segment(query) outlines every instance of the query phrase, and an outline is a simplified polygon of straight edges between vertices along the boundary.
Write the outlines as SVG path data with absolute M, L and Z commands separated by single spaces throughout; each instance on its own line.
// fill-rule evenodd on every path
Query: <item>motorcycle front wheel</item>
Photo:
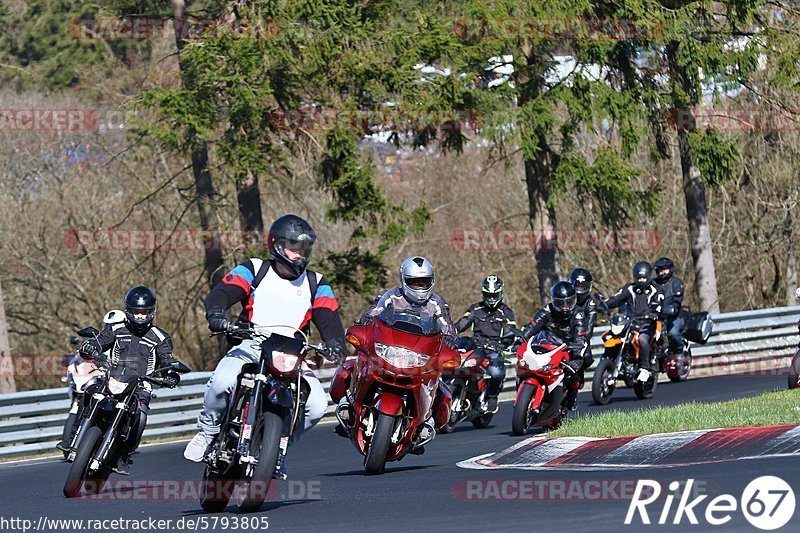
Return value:
M 534 413 L 530 411 L 530 404 L 534 391 L 534 387 L 527 383 L 523 383 L 515 404 L 512 416 L 512 431 L 514 435 L 520 436 L 526 433 L 534 422 L 536 417 Z
M 267 496 L 276 467 L 283 427 L 282 419 L 277 413 L 265 412 L 262 417 L 261 422 L 254 432 L 253 440 L 251 444 L 251 450 L 257 450 L 257 462 L 252 477 L 248 479 L 242 479 L 245 483 L 243 487 L 244 494 L 242 499 L 238 504 L 240 510 L 244 512 L 259 511 Z
M 595 404 L 600 405 L 605 405 L 609 403 L 614 390 L 614 384 L 608 384 L 613 372 L 613 360 L 606 358 L 602 358 L 598 364 L 593 376 L 592 385 L 592 397 Z
M 89 494 L 96 494 L 101 491 L 110 473 L 108 469 L 101 465 L 100 469 L 92 475 L 88 474 L 90 462 L 100 446 L 103 434 L 100 428 L 93 426 L 88 429 L 77 450 L 75 459 L 71 465 L 62 493 L 68 498 L 76 497 L 84 487 Z
M 386 459 L 394 426 L 395 418 L 383 413 L 379 413 L 375 429 L 370 441 L 365 460 L 365 471 L 367 475 L 382 474 L 385 469 Z

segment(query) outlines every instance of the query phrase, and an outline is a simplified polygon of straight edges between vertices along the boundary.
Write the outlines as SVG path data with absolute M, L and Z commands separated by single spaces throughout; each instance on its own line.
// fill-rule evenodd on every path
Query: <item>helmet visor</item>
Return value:
M 304 238 L 299 240 L 287 238 L 281 238 L 276 241 L 275 246 L 278 252 L 282 254 L 287 259 L 292 262 L 297 261 L 308 261 L 312 252 L 313 242 L 310 238 Z M 300 237 L 306 237 L 305 235 Z
M 406 278 L 405 282 L 408 287 L 415 290 L 419 290 L 423 291 L 431 289 L 433 285 L 433 277 L 421 277 L 417 278 Z
M 152 321 L 155 311 L 155 307 L 126 307 L 127 318 L 131 321 L 137 324 L 144 324 Z
M 483 301 L 488 305 L 492 306 L 496 306 L 502 299 L 502 291 L 494 292 L 482 291 Z
M 553 298 L 552 304 L 555 310 L 564 313 L 572 311 L 576 304 L 577 297 L 574 293 L 573 295 L 565 297 L 559 297 Z

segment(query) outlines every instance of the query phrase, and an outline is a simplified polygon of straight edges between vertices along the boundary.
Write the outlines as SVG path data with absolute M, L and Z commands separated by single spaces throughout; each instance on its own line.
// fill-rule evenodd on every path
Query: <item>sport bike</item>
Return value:
M 446 382 L 450 389 L 452 396 L 449 420 L 438 430 L 443 433 L 451 433 L 456 425 L 462 421 L 470 421 L 477 430 L 488 427 L 496 411 L 487 411 L 485 407 L 488 399 L 489 381 L 490 377 L 486 371 L 492 356 L 499 353 L 505 363 L 505 357 L 516 353 L 512 351 L 497 352 L 497 347 L 486 345 L 478 345 L 473 337 L 460 337 L 457 343 L 457 349 L 461 356 L 461 364 L 456 368 L 442 370 L 441 379 Z
M 516 368 L 518 385 L 512 417 L 512 431 L 514 435 L 524 435 L 533 425 L 547 429 L 559 426 L 567 412 L 566 403 L 566 393 L 564 383 L 565 375 L 570 375 L 575 372 L 566 364 L 569 360 L 567 345 L 553 333 L 547 330 L 543 330 L 518 348 L 518 356 Z

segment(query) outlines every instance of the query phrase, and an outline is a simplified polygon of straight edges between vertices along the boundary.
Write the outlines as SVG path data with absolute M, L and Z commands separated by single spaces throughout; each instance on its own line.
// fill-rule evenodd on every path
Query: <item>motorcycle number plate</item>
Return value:
M 252 432 L 252 425 L 246 424 L 245 424 L 243 429 L 242 436 L 242 437 L 246 439 L 250 439 Z

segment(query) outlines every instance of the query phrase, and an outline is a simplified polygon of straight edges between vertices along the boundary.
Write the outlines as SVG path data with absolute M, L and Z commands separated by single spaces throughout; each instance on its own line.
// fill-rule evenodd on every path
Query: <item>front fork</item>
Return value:
M 136 397 L 134 392 L 123 402 L 117 402 L 117 410 L 113 422 L 105 433 L 104 438 L 101 444 L 89 467 L 89 473 L 97 471 L 103 463 L 107 460 L 115 440 L 118 434 L 118 429 L 125 415 L 131 411 L 132 399 Z
M 243 408 L 242 423 L 242 427 L 237 446 L 237 452 L 240 457 L 240 462 L 250 465 L 249 471 L 258 460 L 253 456 L 251 447 L 252 439 L 252 431 L 257 425 L 259 416 L 261 412 L 261 404 L 264 385 L 266 379 L 267 361 L 266 355 L 271 359 L 272 353 L 272 340 L 268 338 L 262 342 L 261 347 L 262 351 L 249 400 L 245 404 Z M 262 444 L 259 441 L 258 446 Z

